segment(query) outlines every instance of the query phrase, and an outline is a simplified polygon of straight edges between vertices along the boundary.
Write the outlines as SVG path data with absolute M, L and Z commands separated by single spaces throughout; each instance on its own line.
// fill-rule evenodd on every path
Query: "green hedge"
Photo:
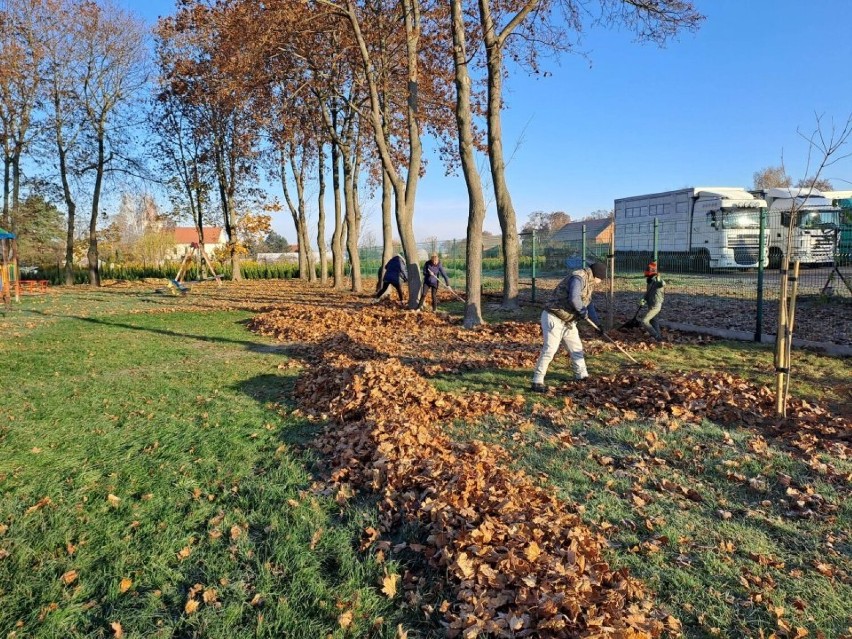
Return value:
M 136 264 L 105 266 L 101 268 L 101 278 L 131 281 L 137 281 L 149 278 L 173 279 L 177 274 L 179 264 L 166 264 L 159 266 Z M 261 263 L 247 260 L 240 263 L 243 279 L 293 279 L 299 276 L 298 263 Z M 38 279 L 47 279 L 54 285 L 65 284 L 65 272 L 63 267 L 49 266 L 40 268 Z M 88 268 L 74 266 L 74 284 L 84 284 L 89 282 Z M 197 266 L 191 266 L 183 279 L 189 281 L 200 280 L 200 274 Z M 226 279 L 231 279 L 231 265 L 217 265 L 217 273 Z

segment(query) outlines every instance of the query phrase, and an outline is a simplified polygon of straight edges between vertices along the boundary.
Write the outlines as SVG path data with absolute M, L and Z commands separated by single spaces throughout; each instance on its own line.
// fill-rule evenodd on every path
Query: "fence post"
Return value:
M 653 260 L 655 263 L 658 262 L 658 253 L 659 231 L 659 222 L 657 217 L 655 215 L 653 222 Z
M 532 274 L 531 278 L 532 286 L 532 293 L 531 297 L 533 303 L 536 301 L 536 233 L 534 229 L 532 232 Z
M 765 249 L 767 213 L 766 208 L 762 207 L 760 210 L 759 225 L 759 240 L 758 263 L 757 286 L 757 302 L 756 323 L 754 337 L 754 341 L 760 343 L 762 340 L 762 329 L 764 302 L 764 260 L 763 260 Z
M 587 229 L 584 223 L 581 228 L 582 248 L 581 246 L 582 254 L 582 267 L 585 268 L 587 263 L 587 254 L 586 235 Z

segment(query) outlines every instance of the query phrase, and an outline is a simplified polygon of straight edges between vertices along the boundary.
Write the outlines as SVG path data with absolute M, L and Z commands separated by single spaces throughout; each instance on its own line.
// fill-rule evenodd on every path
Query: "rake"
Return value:
M 590 319 L 587 317 L 584 319 L 596 330 L 605 338 L 611 343 L 632 362 L 637 365 L 642 365 L 634 358 L 623 348 L 613 339 L 610 337 L 601 329 Z

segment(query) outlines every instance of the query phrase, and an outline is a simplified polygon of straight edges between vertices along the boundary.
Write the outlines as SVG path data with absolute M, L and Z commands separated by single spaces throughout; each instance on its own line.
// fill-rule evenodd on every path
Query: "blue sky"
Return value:
M 513 154 L 506 173 L 520 226 L 532 211 L 564 210 L 576 220 L 597 209 L 610 209 L 615 198 L 699 185 L 751 187 L 754 171 L 783 161 L 794 180 L 805 176 L 808 146 L 796 130 L 809 134 L 816 128 L 815 113 L 823 116 L 824 131 L 834 122 L 841 129 L 852 112 L 852 85 L 850 81 L 852 0 L 695 0 L 698 9 L 708 17 L 697 34 L 685 33 L 664 48 L 635 42 L 627 31 L 586 28 L 581 47 L 587 56 L 571 55 L 544 65 L 552 75 L 540 79 L 514 69 L 507 84 L 504 147 Z M 466 228 L 467 200 L 462 175 L 447 177 L 437 158 L 433 158 L 419 187 L 415 217 L 417 239 L 463 237 Z M 172 0 L 122 0 L 121 4 L 151 22 L 173 11 Z M 837 189 L 852 189 L 852 158 L 846 158 L 824 172 Z M 377 202 L 364 204 L 365 225 L 380 238 L 380 213 Z M 273 219 L 273 227 L 294 242 L 295 235 L 289 215 Z M 492 205 L 485 223 L 486 230 L 500 232 Z M 273 185 L 270 192 L 281 197 Z M 843 152 L 852 152 L 852 143 Z

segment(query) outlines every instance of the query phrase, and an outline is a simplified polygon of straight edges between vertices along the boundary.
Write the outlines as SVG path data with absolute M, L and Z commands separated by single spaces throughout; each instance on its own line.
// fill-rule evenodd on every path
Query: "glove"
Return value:
M 597 329 L 597 334 L 602 337 L 605 335 L 605 331 L 599 326 Z
M 588 308 L 584 307 L 584 308 L 579 310 L 578 313 L 581 319 L 585 320 L 588 319 L 589 311 L 588 313 Z

